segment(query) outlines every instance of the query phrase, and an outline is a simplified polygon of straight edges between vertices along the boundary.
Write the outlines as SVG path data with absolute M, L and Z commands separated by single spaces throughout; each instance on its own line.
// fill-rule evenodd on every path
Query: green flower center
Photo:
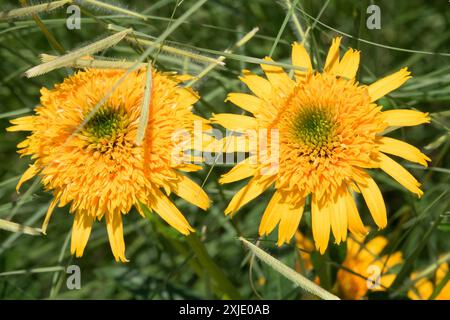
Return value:
M 302 109 L 294 120 L 293 118 L 293 127 L 295 136 L 307 145 L 314 148 L 323 147 L 329 144 L 333 137 L 333 133 L 335 126 L 335 124 L 330 113 L 318 107 L 314 107 L 312 108 L 306 108 Z
M 97 139 L 101 139 L 104 138 L 108 140 L 115 137 L 118 133 L 123 131 L 124 127 L 124 122 L 125 114 L 122 110 L 109 107 L 105 107 L 99 109 L 88 121 L 85 126 L 85 132 L 90 136 Z

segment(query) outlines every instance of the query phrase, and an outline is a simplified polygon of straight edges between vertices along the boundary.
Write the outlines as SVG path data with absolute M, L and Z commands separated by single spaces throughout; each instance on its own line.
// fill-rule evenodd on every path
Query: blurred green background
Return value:
M 332 38 L 339 34 L 343 36 L 343 46 L 361 50 L 361 68 L 357 77 L 360 82 L 367 83 L 407 65 L 414 76 L 405 85 L 379 102 L 387 109 L 397 107 L 417 109 L 431 114 L 432 124 L 393 131 L 389 136 L 400 138 L 420 148 L 433 160 L 427 169 L 407 164 L 408 168 L 423 184 L 424 196 L 420 201 L 383 173 L 374 173 L 382 191 L 388 208 L 389 225 L 387 230 L 377 231 L 364 205 L 360 210 L 366 224 L 372 226 L 371 237 L 382 233 L 390 240 L 386 252 L 401 250 L 408 259 L 403 267 L 406 273 L 432 267 L 438 257 L 449 256 L 450 248 L 449 184 L 450 46 L 450 4 L 446 1 L 405 0 L 393 1 L 299 0 L 294 13 L 303 29 L 310 29 L 306 45 L 314 57 L 314 67 L 320 70 Z M 46 236 L 32 236 L 0 230 L 0 299 L 19 299 L 75 298 L 80 299 L 208 299 L 225 297 L 222 289 L 205 269 L 189 241 L 169 228 L 156 215 L 145 221 L 134 211 L 124 218 L 128 264 L 116 263 L 110 251 L 104 222 L 96 223 L 83 257 L 76 259 L 70 256 L 68 242 L 73 219 L 66 206 L 55 211 Z M 19 158 L 15 147 L 26 135 L 5 132 L 11 118 L 31 113 L 38 103 L 40 87 L 51 87 L 74 71 L 66 67 L 29 80 L 22 75 L 26 70 L 40 63 L 39 53 L 60 54 L 78 48 L 108 35 L 107 23 L 130 28 L 155 38 L 198 1 L 156 0 L 152 1 L 114 1 L 110 3 L 145 15 L 149 19 L 144 20 L 95 6 L 84 1 L 76 2 L 81 8 L 81 30 L 67 30 L 65 23 L 68 16 L 65 8 L 39 14 L 40 20 L 59 45 L 52 44 L 31 16 L 0 23 L 0 218 L 39 228 L 51 198 L 40 186 L 38 179 L 25 184 L 20 194 L 15 193 L 15 184 L 30 162 L 28 158 Z M 206 117 L 219 112 L 242 112 L 238 108 L 224 101 L 227 93 L 247 90 L 238 79 L 243 68 L 261 73 L 259 66 L 242 57 L 262 58 L 269 54 L 275 42 L 273 59 L 290 65 L 290 43 L 302 40 L 291 17 L 280 34 L 288 9 L 286 0 L 209 0 L 169 35 L 167 45 L 212 57 L 218 57 L 201 49 L 221 51 L 231 48 L 245 34 L 257 26 L 260 31 L 248 42 L 233 52 L 239 56 L 225 60 L 226 65 L 214 69 L 193 86 L 203 96 L 196 106 L 196 112 Z M 250 255 L 237 238 L 242 236 L 255 243 L 260 219 L 271 195 L 270 191 L 238 212 L 232 220 L 222 214 L 227 203 L 243 183 L 220 186 L 216 181 L 230 166 L 218 165 L 212 169 L 207 164 L 203 170 L 191 176 L 202 184 L 214 203 L 206 213 L 178 199 L 174 201 L 193 225 L 210 258 L 244 298 L 288 299 L 311 298 L 281 275 Z M 199 74 L 208 65 L 162 51 L 154 55 L 158 69 Z M 344 245 L 338 246 L 331 244 L 327 254 L 315 261 L 328 271 L 321 274 L 321 283 L 327 289 L 332 290 L 334 278 L 346 249 Z M 293 267 L 299 259 L 299 252 L 294 243 L 277 248 L 275 231 L 271 236 L 263 239 L 259 245 L 278 259 Z M 99 55 L 130 60 L 137 59 L 142 51 L 141 47 L 122 41 Z M 81 267 L 81 290 L 67 289 L 65 268 L 73 263 Z M 367 6 L 377 4 L 381 10 L 381 30 L 370 30 L 366 28 Z M 1 0 L 0 11 L 20 7 L 19 2 Z M 310 236 L 309 213 L 305 213 L 300 229 Z M 314 271 L 309 277 L 315 279 Z

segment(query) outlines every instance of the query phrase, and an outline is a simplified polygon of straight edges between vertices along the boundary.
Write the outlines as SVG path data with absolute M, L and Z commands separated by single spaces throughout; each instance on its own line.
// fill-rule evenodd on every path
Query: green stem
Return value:
M 208 274 L 214 281 L 217 287 L 223 291 L 230 299 L 242 299 L 242 298 L 238 291 L 225 274 L 220 268 L 214 261 L 207 251 L 205 246 L 195 233 L 192 233 L 186 237 L 187 242 L 190 246 L 196 255 L 201 264 L 205 269 Z

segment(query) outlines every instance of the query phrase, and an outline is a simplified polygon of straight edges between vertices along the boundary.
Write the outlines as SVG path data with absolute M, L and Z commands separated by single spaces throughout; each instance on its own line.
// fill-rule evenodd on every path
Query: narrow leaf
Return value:
M 147 66 L 146 79 L 144 95 L 141 111 L 136 139 L 136 143 L 138 146 L 142 144 L 145 134 L 147 126 L 150 108 L 151 101 L 152 83 L 152 66 L 150 61 Z
M 40 235 L 42 231 L 38 228 L 34 228 L 26 226 L 6 220 L 2 219 L 0 219 L 0 229 L 1 229 L 13 232 L 17 232 L 26 234 L 31 235 Z
M 267 253 L 242 237 L 238 238 L 247 247 L 260 259 L 289 280 L 306 291 L 316 296 L 325 300 L 340 300 L 338 297 L 330 293 L 289 267 L 284 264 Z
M 132 29 L 126 29 L 122 31 L 91 44 L 59 57 L 55 59 L 39 65 L 32 68 L 25 72 L 25 75 L 29 78 L 43 74 L 49 72 L 58 68 L 65 67 L 70 64 L 75 60 L 82 57 L 87 56 L 92 54 L 103 50 L 113 46 L 123 39 L 124 37 L 132 31 Z
M 50 11 L 58 8 L 70 2 L 70 0 L 62 0 L 60 1 L 54 1 L 49 3 L 45 3 L 31 6 L 9 10 L 1 11 L 0 14 L 0 21 L 8 20 L 11 19 L 18 18 L 29 15 L 37 14 L 41 12 Z

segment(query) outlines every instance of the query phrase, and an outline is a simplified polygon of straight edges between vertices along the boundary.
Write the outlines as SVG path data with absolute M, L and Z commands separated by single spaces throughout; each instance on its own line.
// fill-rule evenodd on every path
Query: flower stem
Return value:
M 195 233 L 192 233 L 186 237 L 187 242 L 192 249 L 196 255 L 201 264 L 205 269 L 208 274 L 214 281 L 218 288 L 222 290 L 226 294 L 228 298 L 233 299 L 242 299 L 242 298 L 238 291 L 225 274 L 220 268 L 214 261 L 207 251 L 205 246 Z

